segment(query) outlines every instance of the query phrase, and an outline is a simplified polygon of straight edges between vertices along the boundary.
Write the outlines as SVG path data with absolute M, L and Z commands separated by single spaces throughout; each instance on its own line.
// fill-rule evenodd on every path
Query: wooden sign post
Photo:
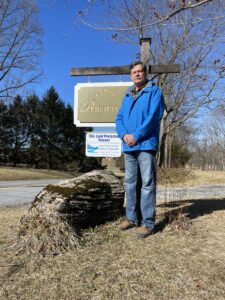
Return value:
M 180 65 L 176 64 L 172 65 L 164 65 L 166 64 L 158 65 L 149 65 L 149 61 L 150 57 L 149 52 L 151 39 L 149 38 L 142 38 L 141 40 L 140 38 L 141 52 L 141 61 L 148 66 L 147 70 L 148 74 L 172 73 L 179 73 L 180 71 Z M 107 75 L 119 75 L 130 74 L 130 69 L 129 65 L 125 65 L 123 66 L 101 67 L 91 67 L 75 68 L 71 68 L 70 73 L 71 76 L 86 76 Z
M 104 90 L 105 95 L 113 96 L 105 107 L 106 100 L 106 96 L 104 96 L 104 107 L 101 103 L 97 103 L 97 98 L 101 100 L 99 91 L 94 91 L 95 97 L 92 94 L 91 90 L 88 90 L 86 94 L 82 97 L 84 98 L 82 105 L 77 103 L 77 109 L 83 113 L 83 118 L 86 116 L 87 122 L 91 120 L 89 117 L 91 115 L 99 121 L 99 126 L 107 126 L 107 124 L 104 124 L 100 117 L 94 115 L 95 111 L 101 113 L 103 110 L 104 114 L 113 109 L 115 111 L 119 108 L 118 104 L 113 104 L 109 102 L 116 98 L 113 91 L 108 91 L 108 87 L 103 89 L 102 94 Z M 149 74 L 175 73 L 180 73 L 180 65 L 176 64 L 172 65 L 168 64 L 168 65 L 163 64 L 157 65 L 149 65 L 150 57 L 150 48 L 151 38 L 140 38 L 141 54 L 141 60 L 147 67 L 147 74 L 149 79 Z M 119 75 L 130 74 L 130 65 L 125 65 L 124 66 L 96 67 L 71 68 L 70 73 L 71 76 L 86 76 L 109 75 Z M 77 126 L 87 126 L 92 127 L 91 124 L 86 123 L 78 120 Z M 107 116 L 104 116 L 107 120 L 111 119 Z M 89 115 L 84 113 L 88 113 L 88 110 L 90 110 Z M 112 118 L 114 121 L 115 115 Z M 93 146 L 88 145 L 94 149 Z M 74 94 L 78 94 L 78 90 L 77 92 Z

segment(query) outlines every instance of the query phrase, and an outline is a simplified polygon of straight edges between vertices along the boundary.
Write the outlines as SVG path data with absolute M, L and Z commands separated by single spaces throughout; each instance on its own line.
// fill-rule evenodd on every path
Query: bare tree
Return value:
M 216 162 L 216 166 L 221 170 L 225 170 L 225 115 L 220 112 L 216 112 L 216 114 L 210 121 L 207 128 L 207 133 L 210 138 L 208 139 L 210 140 L 213 147 L 213 152 L 211 157 L 213 157 Z
M 225 115 L 221 114 L 222 113 L 216 111 L 212 116 L 208 116 L 207 120 L 205 122 L 202 127 L 201 134 L 195 144 L 193 148 L 193 154 L 191 160 L 192 166 L 199 167 L 203 169 L 216 170 L 225 170 Z
M 82 8 L 77 10 L 77 15 L 80 22 L 96 30 L 103 30 L 121 32 L 129 32 L 137 30 L 140 33 L 145 29 L 156 25 L 164 23 L 183 11 L 197 8 L 210 2 L 217 1 L 215 0 L 161 0 L 159 4 L 160 9 L 156 8 L 156 1 L 142 0 L 100 0 L 102 1 L 94 0 L 87 0 L 85 6 L 82 2 Z M 108 13 L 108 15 L 114 17 L 106 20 L 101 18 L 101 13 L 103 10 Z M 126 11 L 128 15 L 132 13 L 133 21 L 129 22 L 123 18 L 126 17 Z M 94 9 L 94 17 L 90 15 Z M 151 18 L 146 17 L 150 14 Z M 66 5 L 66 0 L 63 1 Z
M 221 0 L 200 1 L 180 1 L 164 0 L 160 1 L 146 0 L 122 0 L 118 1 L 102 1 L 108 6 L 108 14 L 106 18 L 106 10 L 101 10 L 101 6 L 97 7 L 100 3 L 99 1 L 89 1 L 89 6 L 87 10 L 79 12 L 80 21 L 85 24 L 99 30 L 111 30 L 113 40 L 120 42 L 126 42 L 138 44 L 140 37 L 152 36 L 152 43 L 150 51 L 150 63 L 159 64 L 169 64 L 178 63 L 182 65 L 182 72 L 178 75 L 164 74 L 158 77 L 158 83 L 162 88 L 165 98 L 165 112 L 162 123 L 159 166 L 169 166 L 169 160 L 171 148 L 171 144 L 170 139 L 172 139 L 174 130 L 189 119 L 195 117 L 199 110 L 221 100 L 224 94 L 225 57 L 223 52 L 225 40 L 225 13 L 224 15 L 225 2 Z M 99 14 L 105 12 L 102 20 Z M 92 18 L 91 11 L 96 12 Z M 94 22 L 97 18 L 98 24 Z
M 162 124 L 162 134 L 159 166 L 168 166 L 168 158 L 170 155 L 170 147 L 169 138 L 176 128 L 197 114 L 200 109 L 211 105 L 219 100 L 224 93 L 224 65 L 225 63 L 223 50 L 223 45 L 225 38 L 220 30 L 225 27 L 224 20 L 215 17 L 217 8 L 211 3 L 210 13 L 205 6 L 205 14 L 207 14 L 207 22 L 196 23 L 199 13 L 197 10 L 189 12 L 186 16 L 181 14 L 175 17 L 179 20 L 180 25 L 174 27 L 169 25 L 164 27 L 156 26 L 154 30 L 155 44 L 151 50 L 152 60 L 159 63 L 164 61 L 168 63 L 179 63 L 183 66 L 181 74 L 177 76 L 166 74 L 161 75 L 158 82 L 162 87 L 165 97 L 165 111 Z
M 40 78 L 41 72 L 38 68 L 39 56 L 41 52 L 41 41 L 40 39 L 42 30 L 38 24 L 36 17 L 37 17 L 37 7 L 34 0 L 0 0 L 0 99 L 5 100 L 12 98 L 18 90 Z

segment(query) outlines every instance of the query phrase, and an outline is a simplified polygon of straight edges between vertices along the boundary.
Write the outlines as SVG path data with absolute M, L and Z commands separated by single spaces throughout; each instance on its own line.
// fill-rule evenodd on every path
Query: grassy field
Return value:
M 4 167 L 0 167 L 0 181 L 17 180 L 26 180 L 31 179 L 29 180 L 36 179 L 42 179 L 67 178 L 71 178 L 74 176 L 73 175 L 67 172 L 57 171 L 51 170 L 22 168 Z
M 27 207 L 0 208 L 0 217 L 1 221 L 0 232 L 0 299 L 56 299 L 60 300 L 107 299 L 135 299 L 157 300 L 172 299 L 211 299 L 221 300 L 225 298 L 225 197 L 221 199 L 214 199 L 187 201 L 160 204 L 157 208 L 157 225 L 155 234 L 143 240 L 136 239 L 134 236 L 135 228 L 123 233 L 117 229 L 118 220 L 84 231 L 78 247 L 65 253 L 57 255 L 43 257 L 29 254 L 19 255 L 13 251 L 12 242 L 16 240 L 17 227 L 19 220 L 27 211 Z M 195 182 L 206 184 L 225 182 L 223 174 L 211 173 L 207 177 L 205 172 L 199 174 L 196 172 L 190 176 L 185 175 L 181 181 L 191 185 Z M 166 175 L 161 181 L 167 182 Z
M 158 184 L 161 185 L 182 186 L 206 185 L 223 184 L 225 184 L 225 172 L 221 171 L 209 171 L 195 170 L 173 169 L 163 169 L 158 171 Z
M 166 185 L 168 184 L 172 186 L 186 185 L 190 186 L 195 185 L 220 184 L 225 184 L 225 172 L 215 171 L 210 171 L 192 170 L 190 171 L 182 169 L 163 169 L 158 171 L 158 185 Z M 4 167 L 0 167 L 0 181 L 16 180 L 39 179 L 46 179 L 61 178 L 59 179 L 67 178 L 71 178 L 76 175 L 68 172 L 49 170 L 22 168 Z M 116 172 L 119 176 L 123 176 L 123 172 L 118 171 Z

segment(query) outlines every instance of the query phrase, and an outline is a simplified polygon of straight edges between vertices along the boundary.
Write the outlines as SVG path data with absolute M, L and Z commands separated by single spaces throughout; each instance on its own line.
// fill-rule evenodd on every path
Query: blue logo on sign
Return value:
M 90 153 L 95 153 L 99 148 L 97 145 L 96 147 L 88 144 L 87 147 L 87 152 Z

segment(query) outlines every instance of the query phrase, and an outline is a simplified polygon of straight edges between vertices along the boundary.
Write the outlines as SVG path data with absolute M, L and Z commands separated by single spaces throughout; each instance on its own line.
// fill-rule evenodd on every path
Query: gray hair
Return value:
M 145 64 L 144 65 L 142 61 L 134 61 L 134 62 L 130 64 L 130 72 L 135 66 L 140 65 L 141 65 L 144 72 L 148 71 L 147 70 L 147 68 Z

